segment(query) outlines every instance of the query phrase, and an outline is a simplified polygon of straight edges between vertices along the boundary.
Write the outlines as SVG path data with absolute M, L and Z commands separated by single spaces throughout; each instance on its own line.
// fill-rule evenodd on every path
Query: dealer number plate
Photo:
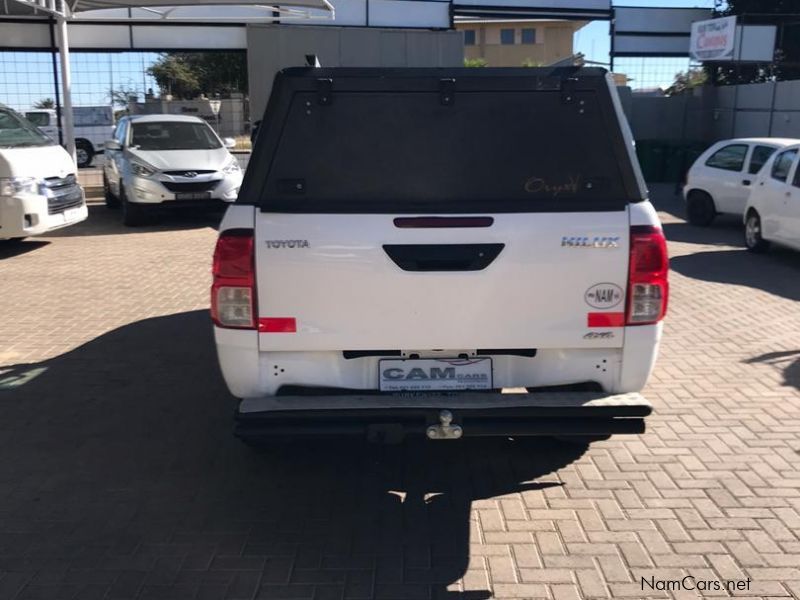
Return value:
M 176 200 L 205 200 L 211 198 L 211 192 L 179 192 L 175 194 Z
M 379 390 L 384 391 L 438 391 L 461 390 L 487 390 L 493 387 L 491 358 L 474 358 L 470 359 L 384 359 L 379 361 Z

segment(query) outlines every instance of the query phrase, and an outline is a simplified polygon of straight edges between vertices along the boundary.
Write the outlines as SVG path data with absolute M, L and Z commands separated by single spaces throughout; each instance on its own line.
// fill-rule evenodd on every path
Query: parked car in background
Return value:
M 208 208 L 236 200 L 242 180 L 242 171 L 236 159 L 229 151 L 236 143 L 231 137 L 221 140 L 210 126 L 199 117 L 161 114 L 153 115 L 126 116 L 120 119 L 112 139 L 106 143 L 106 160 L 104 164 L 103 177 L 106 205 L 111 208 L 122 206 L 124 224 L 134 226 L 146 222 L 156 209 L 185 207 Z
M 754 252 L 762 252 L 768 249 L 771 241 L 800 251 L 800 165 L 800 143 L 778 151 L 766 164 L 753 190 L 747 203 L 744 220 L 745 228 L 745 241 L 748 249 Z
M 105 141 L 109 139 L 114 129 L 114 124 L 112 108 L 106 105 L 99 106 L 82 106 L 73 108 L 76 151 L 76 158 L 78 167 L 82 168 L 90 166 L 95 155 L 103 152 Z M 57 112 L 52 109 L 38 109 L 25 112 L 27 119 L 55 142 L 59 141 Z
M 0 240 L 18 240 L 77 223 L 87 218 L 88 214 L 83 191 L 77 181 L 74 164 L 69 154 L 19 114 L 0 104 Z
M 743 216 L 746 204 L 756 178 L 767 161 L 778 149 L 800 142 L 798 139 L 775 138 L 738 138 L 719 141 L 710 147 L 698 157 L 688 172 L 684 189 L 684 195 L 688 220 L 692 225 L 709 226 L 717 214 L 728 214 Z
M 379 440 L 419 434 L 438 440 L 474 435 L 533 435 L 605 437 L 614 433 L 641 433 L 652 406 L 640 394 L 656 360 L 668 296 L 668 264 L 664 234 L 647 194 L 613 79 L 601 68 L 497 69 L 287 69 L 278 74 L 240 195 L 222 220 L 214 258 L 211 309 L 219 360 L 228 389 L 239 399 L 236 434 L 255 442 L 280 435 L 361 434 Z

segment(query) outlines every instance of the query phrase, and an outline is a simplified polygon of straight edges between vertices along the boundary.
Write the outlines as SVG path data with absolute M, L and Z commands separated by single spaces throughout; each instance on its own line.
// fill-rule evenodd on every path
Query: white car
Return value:
M 766 164 L 755 186 L 747 204 L 744 220 L 745 228 L 745 241 L 748 249 L 754 252 L 764 252 L 772 242 L 800 251 L 800 170 L 799 164 L 800 143 L 783 149 L 775 154 Z
M 69 154 L 19 114 L 0 104 L 0 240 L 18 240 L 78 223 L 86 219 L 88 214 L 83 191 L 76 178 L 76 168 Z
M 113 139 L 106 143 L 106 159 L 103 172 L 106 205 L 111 208 L 122 206 L 124 224 L 134 226 L 145 223 L 156 209 L 186 207 L 202 208 L 233 202 L 237 197 L 242 180 L 242 171 L 236 159 L 229 151 L 236 143 L 231 137 L 222 141 L 206 122 L 197 117 L 172 115 L 123 116 L 118 123 Z
M 719 141 L 703 152 L 692 165 L 688 172 L 683 190 L 688 220 L 692 225 L 709 226 L 717 214 L 744 215 L 745 206 L 755 181 L 762 167 L 776 150 L 800 142 L 798 139 L 775 138 L 739 138 Z
M 239 198 L 226 212 L 215 249 L 211 309 L 221 370 L 231 393 L 239 399 L 236 434 L 250 442 L 281 435 L 364 434 L 377 440 L 417 434 L 438 440 L 473 435 L 607 436 L 616 433 L 641 433 L 652 406 L 640 393 L 655 363 L 668 296 L 666 240 L 646 191 L 614 83 L 603 69 L 317 69 L 288 69 L 278 74 Z

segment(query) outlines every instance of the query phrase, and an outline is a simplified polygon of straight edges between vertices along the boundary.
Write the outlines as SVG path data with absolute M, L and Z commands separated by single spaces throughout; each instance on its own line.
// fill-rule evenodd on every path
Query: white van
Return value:
M 14 240 L 41 234 L 85 220 L 88 214 L 83 191 L 77 180 L 74 163 L 68 153 L 20 115 L 5 106 L 0 105 L 0 240 Z
M 80 168 L 90 167 L 94 156 L 104 152 L 104 144 L 112 135 L 114 128 L 114 119 L 111 107 L 107 105 L 99 106 L 82 106 L 73 108 L 74 130 L 77 163 Z M 25 112 L 26 118 L 54 141 L 59 141 L 57 112 L 53 109 L 38 109 Z

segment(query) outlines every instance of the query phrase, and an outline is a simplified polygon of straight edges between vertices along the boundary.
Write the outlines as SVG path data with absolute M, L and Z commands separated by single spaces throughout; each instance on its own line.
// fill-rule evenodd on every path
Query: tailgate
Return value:
M 256 224 L 259 314 L 261 318 L 296 318 L 297 332 L 292 334 L 260 333 L 261 350 L 388 350 L 614 347 L 622 346 L 622 331 L 614 321 L 623 313 L 628 261 L 628 219 L 626 212 L 585 213 L 497 214 L 488 228 L 399 228 L 391 215 L 312 215 L 260 214 Z M 601 313 L 616 327 L 589 327 L 589 319 L 602 324 Z M 616 240 L 602 248 L 603 239 Z

